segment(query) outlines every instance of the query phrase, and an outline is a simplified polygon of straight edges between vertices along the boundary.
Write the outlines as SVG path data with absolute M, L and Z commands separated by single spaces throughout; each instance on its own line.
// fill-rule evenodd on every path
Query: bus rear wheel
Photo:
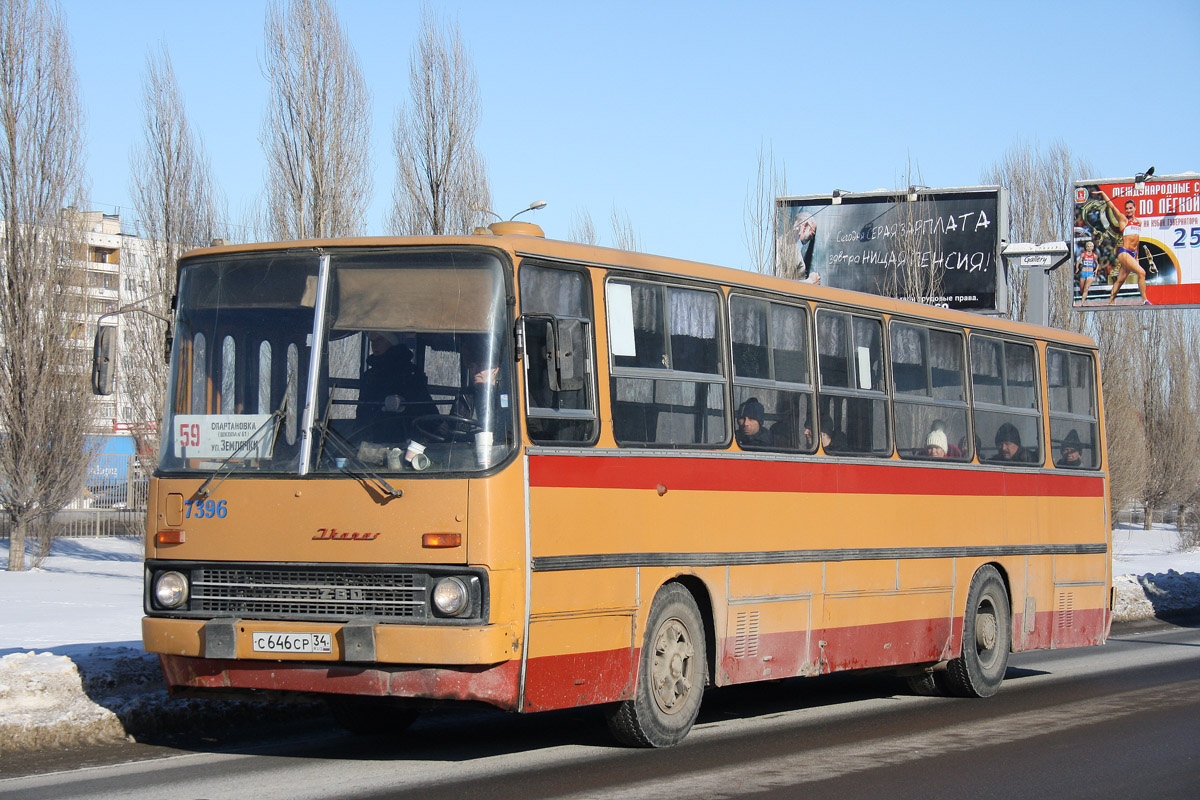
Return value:
M 944 682 L 952 695 L 964 697 L 989 697 L 997 692 L 1004 677 L 1009 656 L 1012 634 L 1009 598 L 1000 574 L 994 567 L 988 565 L 979 569 L 974 575 L 969 592 L 964 617 L 961 655 L 948 663 Z
M 377 736 L 399 736 L 418 718 L 419 712 L 415 709 L 387 698 L 337 695 L 324 698 L 326 706 L 337 725 L 351 734 Z
M 652 603 L 641 653 L 638 675 L 633 698 L 616 704 L 606 711 L 609 728 L 617 740 L 627 745 L 641 747 L 667 747 L 679 743 L 691 729 L 698 714 L 707 676 L 705 632 L 700 612 L 692 595 L 681 584 L 671 583 L 661 588 Z

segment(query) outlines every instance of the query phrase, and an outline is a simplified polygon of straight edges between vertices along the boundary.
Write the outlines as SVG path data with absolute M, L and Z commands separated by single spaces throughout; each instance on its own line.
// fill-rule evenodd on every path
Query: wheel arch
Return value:
M 993 561 L 987 564 L 991 566 L 998 572 L 1008 599 L 1009 605 L 1010 643 L 1009 641 L 1010 649 L 1015 651 L 1015 641 L 1017 634 L 1015 619 L 1017 611 L 1017 603 L 1013 591 L 1012 584 L 1009 573 L 1005 566 L 1001 562 Z

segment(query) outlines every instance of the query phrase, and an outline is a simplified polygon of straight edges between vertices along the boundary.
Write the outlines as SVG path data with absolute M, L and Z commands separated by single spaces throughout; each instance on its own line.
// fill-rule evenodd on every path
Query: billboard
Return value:
M 982 312 L 1004 312 L 1006 305 L 1000 243 L 1007 233 L 1006 206 L 999 186 L 920 189 L 780 198 L 776 200 L 776 273 L 798 279 L 818 280 L 823 285 L 889 296 L 914 296 L 911 291 L 897 291 L 906 273 L 936 274 L 936 294 L 920 293 L 919 300 L 949 308 Z
M 1200 306 L 1200 173 L 1173 176 L 1156 176 L 1143 182 L 1127 179 L 1078 181 L 1074 186 L 1074 237 L 1075 265 L 1072 302 L 1075 308 L 1092 310 L 1114 306 Z

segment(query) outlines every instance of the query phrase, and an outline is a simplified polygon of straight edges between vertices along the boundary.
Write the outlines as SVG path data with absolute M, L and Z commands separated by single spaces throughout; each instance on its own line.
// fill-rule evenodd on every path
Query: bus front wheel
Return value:
M 969 592 L 964 617 L 961 655 L 948 663 L 945 678 L 946 685 L 952 694 L 963 697 L 989 697 L 997 692 L 1004 677 L 1009 656 L 1012 633 L 1009 598 L 999 572 L 988 564 L 980 569 L 974 575 Z
M 701 616 L 694 598 L 681 584 L 671 583 L 661 588 L 652 603 L 641 653 L 637 680 L 633 698 L 616 704 L 607 710 L 608 725 L 615 738 L 626 745 L 642 747 L 667 747 L 679 743 L 689 732 L 698 714 L 707 674 L 705 632 Z

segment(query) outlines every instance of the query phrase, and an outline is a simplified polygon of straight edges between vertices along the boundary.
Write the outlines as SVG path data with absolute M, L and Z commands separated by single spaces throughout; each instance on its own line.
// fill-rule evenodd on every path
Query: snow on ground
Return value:
M 118 740 L 129 732 L 144 735 L 219 717 L 228 722 L 260 715 L 255 704 L 167 698 L 155 658 L 143 652 L 139 641 L 142 610 L 142 549 L 140 540 L 124 538 L 58 540 L 43 567 L 22 573 L 0 572 L 0 752 Z M 1113 533 L 1113 575 L 1117 593 L 1115 619 L 1120 622 L 1200 609 L 1200 550 L 1180 552 L 1175 529 L 1157 525 L 1150 531 L 1120 525 Z M 0 540 L 0 563 L 7 564 L 7 540 Z
M 1175 526 L 1155 525 L 1149 532 L 1137 527 L 1120 525 L 1113 531 L 1113 580 L 1116 593 L 1114 621 L 1124 622 L 1200 609 L 1200 549 L 1181 552 Z

